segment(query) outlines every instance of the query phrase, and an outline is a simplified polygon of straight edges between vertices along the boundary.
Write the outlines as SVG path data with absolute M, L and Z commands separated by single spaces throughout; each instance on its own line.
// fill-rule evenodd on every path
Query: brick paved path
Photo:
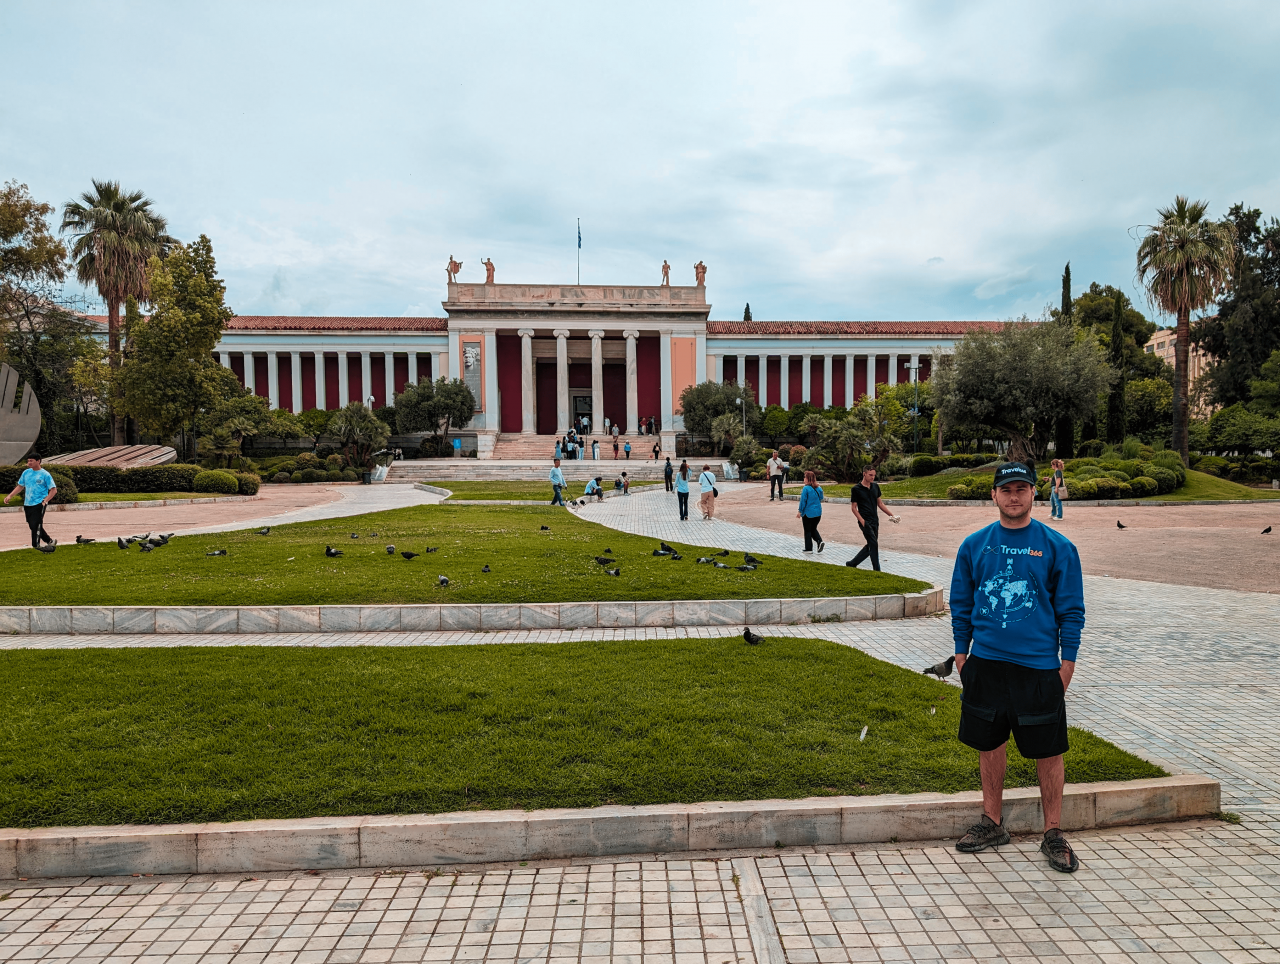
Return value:
M 0 884 L 0 961 L 47 959 L 144 964 L 312 964 L 365 961 L 490 961 L 514 964 L 809 964 L 813 962 L 1046 962 L 1052 964 L 1280 964 L 1280 844 L 1280 741 L 1270 720 L 1280 697 L 1275 642 L 1280 602 L 1270 595 L 1086 576 L 1089 615 L 1079 671 L 1068 698 L 1073 721 L 1125 746 L 1222 779 L 1225 807 L 1245 813 L 1243 826 L 1211 822 L 1074 835 L 1083 868 L 1072 878 L 1046 871 L 1035 839 L 1020 839 L 997 853 L 960 856 L 948 845 L 705 855 L 708 859 L 631 858 L 589 862 L 557 861 L 477 869 L 432 877 L 419 871 L 379 875 L 364 872 L 59 881 Z M 720 629 L 614 631 L 165 637 L 7 637 L 0 646 L 313 645 L 407 645 L 722 635 Z M 946 616 L 912 621 L 770 627 L 769 633 L 829 638 L 912 668 L 935 660 L 952 648 Z M 796 538 L 723 522 L 680 524 L 664 517 L 647 495 L 588 508 L 586 517 L 658 537 L 800 556 Z M 946 585 L 950 560 L 887 552 L 886 568 Z M 842 564 L 852 547 L 831 546 L 819 560 Z

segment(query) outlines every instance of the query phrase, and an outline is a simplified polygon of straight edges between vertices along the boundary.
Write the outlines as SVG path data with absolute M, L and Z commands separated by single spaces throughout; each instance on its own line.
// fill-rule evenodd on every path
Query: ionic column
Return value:
M 451 329 L 448 334 L 448 349 L 446 353 L 447 357 L 448 377 L 450 381 L 461 379 L 461 356 L 459 332 Z
M 383 353 L 384 361 L 384 386 L 386 405 L 394 405 L 394 367 L 395 353 L 391 351 Z
M 372 395 L 371 354 L 369 351 L 360 351 L 361 363 L 361 390 L 362 396 L 361 401 L 368 407 L 367 398 Z
M 626 339 L 626 366 L 627 422 L 626 431 L 628 435 L 638 435 L 638 419 L 637 348 L 636 341 L 639 336 L 638 330 L 627 330 L 623 332 Z
M 569 413 L 567 339 L 570 333 L 564 329 L 557 329 L 553 333 L 557 340 L 557 434 L 562 435 L 568 431 L 570 419 Z
M 223 351 L 218 352 L 220 366 L 229 369 L 231 368 L 230 353 Z
M 316 351 L 314 355 L 315 375 L 315 408 L 322 411 L 326 409 L 327 403 L 326 398 L 327 394 L 325 360 L 324 351 Z
M 486 429 L 496 432 L 500 430 L 501 423 L 498 399 L 498 377 L 496 343 L 496 329 L 491 328 L 484 330 L 484 357 L 482 369 L 485 416 L 484 424 Z
M 706 365 L 706 336 L 705 329 L 697 331 L 695 345 L 695 384 L 701 384 L 707 380 Z
M 716 384 L 723 384 L 724 378 L 724 372 L 723 368 L 724 356 L 721 354 L 714 354 L 714 376 Z
M 592 404 L 591 427 L 593 434 L 597 432 L 597 427 L 603 427 L 603 403 L 602 340 L 605 331 L 598 329 L 593 329 L 588 332 L 591 339 L 591 366 Z
M 521 358 L 522 418 L 521 431 L 525 434 L 533 434 L 536 430 L 535 403 L 535 375 L 531 341 L 535 329 L 523 328 L 517 332 L 521 338 Z
M 789 355 L 783 353 L 780 357 L 780 401 L 781 407 L 785 410 L 789 410 L 790 406 L 789 391 L 790 382 L 789 373 Z
M 918 380 L 919 354 L 912 354 L 910 357 L 910 382 L 914 385 Z
M 250 352 L 244 352 L 242 355 L 244 371 L 244 385 L 247 391 L 251 394 L 256 394 L 256 374 L 254 360 L 254 355 Z
M 852 409 L 856 402 L 854 395 L 854 372 L 855 356 L 846 353 L 845 358 L 845 391 L 846 407 Z
M 302 361 L 300 352 L 291 352 L 292 411 L 296 414 L 302 411 L 303 402 L 302 369 Z
M 833 370 L 833 356 L 829 353 L 824 355 L 824 390 L 823 394 L 824 402 L 824 409 L 831 408 L 833 399 L 833 386 L 832 382 Z
M 407 382 L 410 384 L 417 384 L 419 376 L 418 371 L 418 354 L 416 349 L 407 353 Z
M 890 353 L 888 361 L 888 385 L 893 386 L 897 384 L 898 362 L 899 356 L 895 353 Z
M 449 365 L 448 353 L 436 351 L 429 353 L 431 357 L 431 369 L 427 376 L 433 381 L 437 381 L 444 376 L 445 367 Z M 442 353 L 444 356 L 443 361 L 441 357 Z
M 268 392 L 269 408 L 274 409 L 279 408 L 279 384 L 278 353 L 274 351 L 267 351 L 268 371 Z
M 337 353 L 339 382 L 339 397 L 338 402 L 340 409 L 350 403 L 349 364 L 349 357 L 347 352 L 341 351 Z
M 737 382 L 740 387 L 747 386 L 746 367 L 746 360 L 747 356 L 744 354 L 737 354 Z
M 759 375 L 758 380 L 758 395 L 757 402 L 763 407 L 767 406 L 768 402 L 767 381 L 767 355 L 763 354 L 758 356 Z
M 673 419 L 673 386 L 671 366 L 671 349 L 670 342 L 672 330 L 660 330 L 660 412 L 661 431 L 670 432 L 674 430 Z M 745 384 L 745 374 L 742 383 Z
M 802 402 L 812 404 L 811 365 L 811 354 L 802 354 Z
M 876 398 L 875 384 L 876 366 L 876 355 L 873 353 L 867 355 L 866 365 L 867 375 L 867 385 L 866 398 L 873 400 Z

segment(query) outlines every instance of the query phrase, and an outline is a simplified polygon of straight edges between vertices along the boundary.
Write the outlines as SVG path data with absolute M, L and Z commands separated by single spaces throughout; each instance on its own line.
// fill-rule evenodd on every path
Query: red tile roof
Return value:
M 936 335 L 961 336 L 975 330 L 999 328 L 1006 323 L 995 321 L 742 321 L 708 321 L 706 333 L 717 335 L 834 335 L 845 334 L 868 335 Z
M 350 317 L 328 316 L 236 316 L 226 324 L 226 330 L 298 331 L 447 331 L 447 319 L 432 317 Z

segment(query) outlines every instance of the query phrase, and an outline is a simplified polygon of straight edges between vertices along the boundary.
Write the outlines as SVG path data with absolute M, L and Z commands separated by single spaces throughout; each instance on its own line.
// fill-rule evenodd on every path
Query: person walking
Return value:
M 598 439 L 593 439 L 591 444 L 592 450 L 592 458 L 595 462 L 599 460 L 599 444 Z
M 56 551 L 57 543 L 44 529 L 43 522 L 47 506 L 57 495 L 56 483 L 50 473 L 42 468 L 42 456 L 33 452 L 27 459 L 27 469 L 22 472 L 14 488 L 2 501 L 6 504 L 21 491 L 23 496 L 25 518 L 30 530 L 32 547 L 47 554 Z
M 770 501 L 774 501 L 774 492 L 776 487 L 778 500 L 783 502 L 783 482 L 785 477 L 786 465 L 781 459 L 778 453 L 775 449 L 767 463 L 767 473 L 770 485 Z
M 818 529 L 822 513 L 823 490 L 817 483 L 815 471 L 805 471 L 804 486 L 801 493 L 797 518 L 801 519 L 804 533 L 804 553 L 812 552 L 815 544 L 819 554 L 826 548 Z
M 1064 775 L 1063 754 L 1070 748 L 1064 696 L 1074 673 L 1085 616 L 1082 571 L 1077 549 L 1063 534 L 1031 518 L 1037 475 L 1022 463 L 1005 463 L 996 470 L 993 495 L 1000 519 L 969 535 L 958 550 L 952 577 L 950 603 L 956 663 L 963 689 L 958 739 L 979 752 L 984 814 L 955 844 L 958 852 L 973 853 L 1011 842 L 1002 820 L 1002 800 L 1007 760 L 1007 742 L 1011 733 L 1023 758 L 1035 759 L 1045 826 L 1040 848 L 1052 870 L 1074 873 L 1080 862 L 1060 830 Z
M 1050 482 L 1050 492 L 1051 510 L 1050 521 L 1061 521 L 1063 517 L 1063 500 L 1067 493 L 1064 477 L 1064 462 L 1060 459 L 1054 459 L 1051 464 L 1053 470 Z
M 869 466 L 864 469 L 861 480 L 851 489 L 851 508 L 866 544 L 846 565 L 855 568 L 865 559 L 870 558 L 874 571 L 881 571 L 878 549 L 879 525 L 878 511 L 884 512 L 895 523 L 901 521 L 884 502 L 879 485 L 875 482 L 876 472 L 874 467 Z
M 562 442 L 558 437 L 554 449 L 554 459 L 558 462 L 561 458 L 563 453 L 562 450 Z
M 624 447 L 625 458 L 629 460 L 632 449 L 631 445 L 629 440 L 625 442 Z
M 549 478 L 553 486 L 553 497 L 551 505 L 559 505 L 564 506 L 564 502 L 562 496 L 562 491 L 565 486 L 565 480 L 560 465 L 562 460 L 557 456 L 553 463 L 553 467 L 550 472 Z
M 679 470 L 675 474 L 675 489 L 677 497 L 680 521 L 687 521 L 689 511 L 688 507 L 689 493 L 689 468 L 687 460 L 682 460 Z
M 615 439 L 619 438 L 620 432 L 619 425 L 615 422 L 612 427 L 612 434 Z
M 718 494 L 715 485 L 715 476 L 709 464 L 705 464 L 698 480 L 700 488 L 700 508 L 704 521 L 711 521 L 714 514 L 715 504 L 714 500 Z
M 615 434 L 613 440 L 613 449 L 614 459 L 617 460 L 619 456 L 619 448 L 620 448 L 615 425 Z
M 665 462 L 664 471 L 665 488 L 668 493 L 674 491 L 673 479 L 674 469 L 670 457 L 667 457 Z
M 653 453 L 653 457 L 655 462 L 661 457 L 661 445 L 660 441 L 656 441 L 652 449 Z

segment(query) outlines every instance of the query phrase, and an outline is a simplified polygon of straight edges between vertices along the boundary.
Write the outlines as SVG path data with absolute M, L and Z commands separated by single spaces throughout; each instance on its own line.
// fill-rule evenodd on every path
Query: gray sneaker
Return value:
M 956 844 L 957 851 L 967 853 L 976 853 L 992 847 L 1010 843 L 1011 839 L 1010 834 L 1003 826 L 1003 822 L 997 824 L 984 813 L 978 823 L 970 827 L 965 834 Z
M 1047 856 L 1049 865 L 1054 870 L 1065 873 L 1073 873 L 1079 868 L 1079 861 L 1063 835 L 1060 829 L 1054 828 L 1045 832 L 1040 848 L 1041 852 Z

